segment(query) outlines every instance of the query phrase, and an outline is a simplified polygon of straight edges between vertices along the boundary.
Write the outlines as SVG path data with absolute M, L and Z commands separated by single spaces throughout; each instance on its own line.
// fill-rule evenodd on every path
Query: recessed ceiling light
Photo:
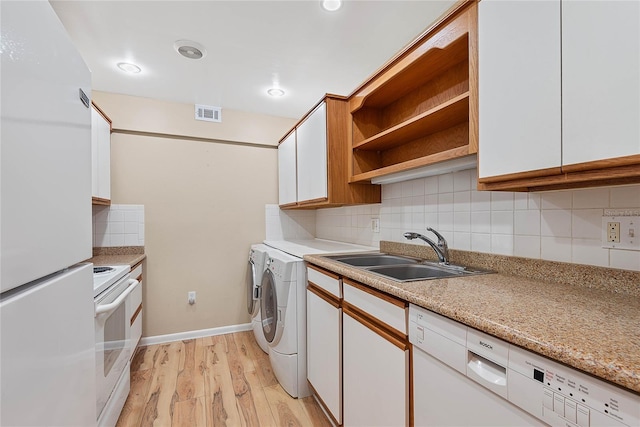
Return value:
M 342 0 L 322 0 L 321 2 L 322 8 L 326 10 L 331 12 L 336 11 L 340 8 L 342 4 Z
M 270 96 L 275 97 L 280 97 L 284 95 L 285 93 L 282 89 L 276 88 L 272 88 L 267 91 L 267 92 Z
M 129 73 L 136 74 L 141 72 L 141 68 L 134 64 L 123 62 L 117 63 L 117 67 L 121 69 L 123 71 Z
M 206 56 L 206 49 L 200 44 L 196 42 L 188 40 L 179 40 L 174 43 L 174 47 L 177 52 L 184 57 L 191 59 L 200 59 Z

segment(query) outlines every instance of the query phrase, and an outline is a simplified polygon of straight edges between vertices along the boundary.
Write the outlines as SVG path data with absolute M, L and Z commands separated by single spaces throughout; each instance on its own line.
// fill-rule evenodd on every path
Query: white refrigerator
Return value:
M 91 78 L 89 70 L 47 1 L 0 1 L 1 38 L 0 165 L 0 426 L 91 426 L 96 424 L 95 395 L 95 350 L 92 264 L 77 264 L 92 256 L 91 219 L 91 122 L 89 103 Z

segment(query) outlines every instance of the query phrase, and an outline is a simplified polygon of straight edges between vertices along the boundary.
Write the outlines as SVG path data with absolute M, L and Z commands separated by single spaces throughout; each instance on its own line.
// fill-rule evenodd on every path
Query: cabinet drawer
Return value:
M 357 283 L 346 280 L 343 280 L 343 297 L 344 301 L 366 313 L 372 317 L 386 324 L 397 331 L 402 335 L 407 335 L 406 304 L 402 301 Z
M 321 288 L 334 296 L 339 299 L 341 298 L 340 280 L 337 275 L 327 272 L 321 271 L 312 266 L 307 266 L 307 276 L 308 282 L 310 282 Z

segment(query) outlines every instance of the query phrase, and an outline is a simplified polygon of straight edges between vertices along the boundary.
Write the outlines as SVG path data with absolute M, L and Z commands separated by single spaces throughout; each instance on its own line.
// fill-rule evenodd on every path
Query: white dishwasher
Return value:
M 640 425 L 640 396 L 562 365 L 415 305 L 409 305 L 409 339 L 413 346 L 413 401 L 415 426 L 527 426 L 550 425 L 556 427 L 598 427 L 602 426 L 621 427 L 635 427 Z

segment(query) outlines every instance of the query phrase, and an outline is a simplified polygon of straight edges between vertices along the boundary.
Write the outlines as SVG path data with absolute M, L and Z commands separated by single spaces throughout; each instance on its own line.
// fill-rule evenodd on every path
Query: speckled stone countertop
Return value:
M 128 247 L 123 247 L 93 248 L 93 257 L 87 260 L 87 262 L 92 262 L 95 266 L 118 265 L 128 264 L 132 267 L 145 259 L 146 255 L 144 252 L 144 247 L 140 246 L 132 246 Z
M 304 260 L 480 330 L 633 391 L 640 394 L 640 272 L 629 271 L 459 251 L 450 251 L 452 263 L 494 270 L 496 274 L 400 283 L 318 255 L 306 255 Z M 381 252 L 401 254 L 422 258 L 432 258 L 430 247 L 387 242 L 381 242 Z

